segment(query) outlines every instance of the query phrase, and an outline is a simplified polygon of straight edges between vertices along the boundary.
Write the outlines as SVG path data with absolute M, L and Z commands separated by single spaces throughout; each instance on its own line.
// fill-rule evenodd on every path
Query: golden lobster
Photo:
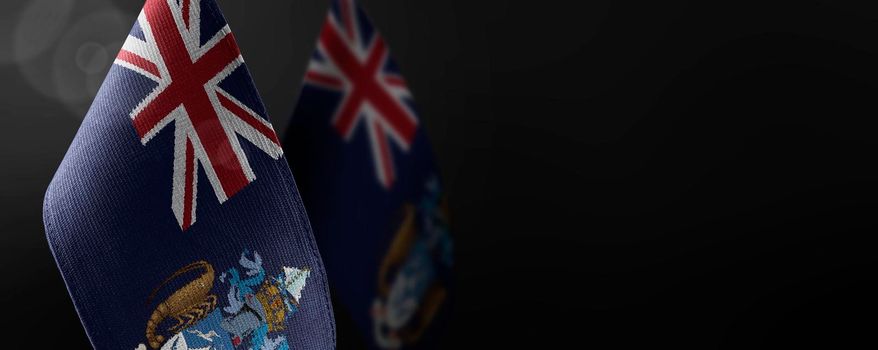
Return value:
M 165 336 L 155 334 L 160 323 L 170 318 L 176 319 L 177 323 L 169 328 L 167 332 L 175 333 L 191 325 L 207 316 L 216 307 L 217 297 L 211 294 L 215 277 L 214 269 L 210 264 L 204 261 L 199 261 L 181 268 L 155 288 L 149 297 L 147 302 L 151 302 L 162 287 L 183 274 L 198 269 L 204 269 L 203 273 L 198 277 L 173 293 L 157 306 L 148 321 L 146 327 L 146 337 L 151 349 L 158 349 L 165 340 Z

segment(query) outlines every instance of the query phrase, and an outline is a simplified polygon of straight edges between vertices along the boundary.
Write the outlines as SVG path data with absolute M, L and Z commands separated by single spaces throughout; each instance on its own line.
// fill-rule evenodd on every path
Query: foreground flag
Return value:
M 448 310 L 452 252 L 444 200 L 428 140 L 415 112 L 410 92 L 388 52 L 387 45 L 374 29 L 361 9 L 352 0 L 335 0 L 322 30 L 316 50 L 306 73 L 306 82 L 290 127 L 286 144 L 329 275 L 337 301 L 337 317 L 340 323 L 350 317 L 360 334 L 347 333 L 340 327 L 339 341 L 346 342 L 353 338 L 366 339 L 372 348 L 420 347 L 435 344 Z
M 293 179 L 276 136 L 233 37 L 214 0 L 147 0 L 138 18 L 46 194 L 44 217 L 49 243 L 92 344 L 99 349 L 329 349 L 334 347 L 334 325 L 325 272 Z

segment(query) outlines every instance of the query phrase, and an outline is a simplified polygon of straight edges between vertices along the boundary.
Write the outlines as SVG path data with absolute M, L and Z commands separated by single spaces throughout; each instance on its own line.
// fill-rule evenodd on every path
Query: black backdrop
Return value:
M 681 348 L 772 348 L 808 345 L 840 347 L 874 342 L 876 299 L 875 211 L 878 207 L 875 169 L 878 62 L 878 5 L 839 1 L 464 1 L 362 0 L 388 41 L 418 100 L 449 191 L 457 253 L 459 294 L 445 348 L 512 346 L 623 348 L 670 346 Z M 0 191 L 0 269 L 3 348 L 89 348 L 44 239 L 40 215 L 41 196 L 77 128 L 96 82 L 100 81 L 141 5 L 138 1 L 78 0 L 65 10 L 61 0 L 3 1 L 0 5 Z M 294 105 L 302 73 L 327 5 L 325 0 L 267 1 L 220 0 L 278 129 L 283 131 Z

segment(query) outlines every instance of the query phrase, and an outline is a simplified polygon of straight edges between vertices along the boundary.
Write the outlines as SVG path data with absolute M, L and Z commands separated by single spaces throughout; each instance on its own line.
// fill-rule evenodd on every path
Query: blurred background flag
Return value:
M 415 110 L 411 94 L 384 41 L 356 2 L 349 0 L 334 0 L 324 24 L 305 77 L 305 83 L 285 141 L 293 170 L 298 180 L 328 272 L 335 299 L 340 344 L 384 349 L 429 347 L 436 344 L 448 312 L 450 301 L 452 250 L 445 199 L 429 142 Z
M 92 344 L 99 349 L 333 349 L 335 331 L 325 272 L 291 173 L 278 140 L 233 37 L 214 0 L 147 0 L 45 196 L 44 219 L 49 243 Z

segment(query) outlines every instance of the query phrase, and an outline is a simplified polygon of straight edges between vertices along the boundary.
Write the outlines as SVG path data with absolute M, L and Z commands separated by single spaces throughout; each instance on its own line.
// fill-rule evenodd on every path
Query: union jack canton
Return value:
M 228 26 L 224 25 L 213 33 L 207 27 L 216 23 L 203 23 L 200 0 L 148 2 L 138 18 L 139 29 L 130 34 L 115 62 L 119 66 L 132 70 L 156 82 L 157 86 L 130 114 L 142 144 L 147 145 L 153 137 L 171 123 L 175 124 L 174 158 L 172 207 L 175 217 L 184 231 L 196 221 L 198 168 L 202 166 L 219 203 L 223 203 L 253 181 L 256 177 L 236 136 L 240 135 L 274 159 L 279 159 L 283 152 L 272 126 L 268 121 L 222 87 L 221 83 L 242 67 L 244 62 Z M 176 28 L 176 30 L 154 30 L 153 28 Z
M 233 36 L 215 0 L 147 0 L 48 189 L 43 209 L 47 240 L 94 349 L 178 350 L 197 349 L 335 349 L 335 327 L 326 273 L 291 170 Z
M 306 83 L 341 92 L 344 96 L 332 119 L 332 125 L 340 136 L 349 141 L 358 125 L 362 125 L 368 132 L 375 174 L 380 184 L 388 189 L 394 184 L 396 173 L 390 143 L 394 143 L 402 152 L 408 152 L 418 129 L 418 120 L 412 106 L 411 94 L 390 55 L 385 41 L 374 29 L 353 1 L 335 1 L 323 26 L 316 50 L 311 60 L 305 77 Z

